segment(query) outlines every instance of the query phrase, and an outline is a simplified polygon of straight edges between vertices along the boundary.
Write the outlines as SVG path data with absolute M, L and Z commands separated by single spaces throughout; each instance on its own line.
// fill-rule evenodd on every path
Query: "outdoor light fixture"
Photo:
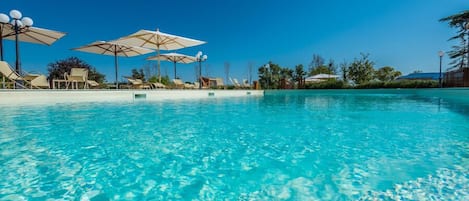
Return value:
M 0 58 L 2 62 L 4 60 L 3 51 L 3 32 L 5 28 L 5 26 L 9 24 L 10 19 L 8 15 L 1 13 L 0 14 Z
M 439 87 L 442 88 L 442 57 L 444 56 L 444 52 L 443 51 L 439 51 L 438 54 L 440 59 L 439 72 Z
M 2 62 L 4 60 L 3 55 L 3 30 L 4 32 L 6 26 L 11 26 L 11 27 L 14 31 L 15 38 L 16 56 L 15 69 L 18 74 L 21 74 L 21 67 L 19 51 L 19 41 L 18 36 L 27 29 L 33 25 L 33 21 L 31 18 L 27 17 L 23 17 L 21 12 L 17 10 L 11 10 L 9 14 L 10 16 L 10 17 L 5 14 L 1 13 L 0 14 L 0 44 L 1 58 Z M 11 21 L 10 22 L 10 18 L 11 16 Z
M 19 42 L 18 37 L 21 31 L 30 27 L 33 25 L 33 21 L 31 18 L 27 17 L 22 18 L 22 15 L 20 11 L 16 10 L 11 10 L 10 12 L 10 16 L 12 19 L 10 23 L 13 25 L 15 32 L 15 38 L 16 56 L 15 69 L 20 76 L 22 74 L 19 50 Z
M 208 56 L 207 55 L 203 55 L 202 51 L 199 51 L 196 55 L 196 59 L 199 63 L 199 80 L 200 84 L 199 85 L 199 89 L 203 88 L 202 87 L 202 72 L 201 68 L 202 70 L 201 64 L 202 62 L 207 60 Z
M 268 78 L 267 81 L 267 86 L 264 88 L 269 89 L 270 89 L 271 77 L 271 75 L 269 73 L 270 64 L 268 63 L 264 65 L 265 70 L 265 74 L 266 73 Z

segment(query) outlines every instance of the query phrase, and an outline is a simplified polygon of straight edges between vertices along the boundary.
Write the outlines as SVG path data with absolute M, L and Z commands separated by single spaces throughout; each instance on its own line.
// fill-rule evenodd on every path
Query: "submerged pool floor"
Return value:
M 266 92 L 265 96 L 123 103 L 70 103 L 0 107 L 0 200 L 39 199 L 126 200 L 391 200 L 469 200 L 469 116 L 467 108 L 437 96 L 419 96 L 409 93 L 323 93 L 298 91 L 300 92 Z

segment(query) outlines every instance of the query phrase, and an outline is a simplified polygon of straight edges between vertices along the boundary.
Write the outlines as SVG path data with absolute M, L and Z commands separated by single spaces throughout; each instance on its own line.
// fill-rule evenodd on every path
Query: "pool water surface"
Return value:
M 437 96 L 422 96 L 411 93 L 350 91 L 308 91 L 266 92 L 264 97 L 217 98 L 175 101 L 120 103 L 79 103 L 5 107 L 0 109 L 0 200 L 44 200 L 48 199 L 83 200 L 398 200 L 469 200 L 469 106 L 453 102 Z

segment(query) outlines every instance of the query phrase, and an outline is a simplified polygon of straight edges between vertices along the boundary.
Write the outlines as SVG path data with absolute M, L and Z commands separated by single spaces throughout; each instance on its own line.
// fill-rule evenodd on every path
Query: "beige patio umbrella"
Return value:
M 161 54 L 158 56 L 152 56 L 147 58 L 147 60 L 164 60 L 169 61 L 174 63 L 174 79 L 178 78 L 177 77 L 176 70 L 176 63 L 182 63 L 186 64 L 191 63 L 196 61 L 196 59 L 195 57 L 177 53 L 168 53 L 166 54 Z
M 116 89 L 118 89 L 118 61 L 117 56 L 129 57 L 141 55 L 153 52 L 153 50 L 145 48 L 140 47 L 121 44 L 113 42 L 100 41 L 96 41 L 88 45 L 72 49 L 74 50 L 92 53 L 98 54 L 109 55 L 114 56 L 115 63 Z
M 128 36 L 123 37 L 116 40 L 115 42 L 136 46 L 147 48 L 156 49 L 158 57 L 160 54 L 160 50 L 175 50 L 183 48 L 188 47 L 199 45 L 206 43 L 206 42 L 198 40 L 183 37 L 169 34 L 160 32 L 158 29 L 155 31 L 145 30 L 141 30 Z M 159 57 L 157 58 L 158 64 L 157 66 L 159 82 L 161 82 L 160 63 Z
M 46 29 L 35 27 L 27 27 L 29 28 L 21 29 L 21 30 L 18 35 L 18 39 L 19 41 L 32 43 L 46 45 L 51 45 L 58 40 L 64 36 L 65 36 L 65 33 L 57 31 Z M 0 39 L 15 40 L 15 31 L 13 27 L 8 25 L 2 25 L 1 31 L 1 35 Z M 3 60 L 3 47 L 4 46 L 0 45 L 0 49 L 2 57 L 1 59 Z M 4 41 L 0 41 L 1 44 Z
M 19 33 L 18 38 L 19 41 L 27 42 L 46 45 L 50 45 L 64 36 L 65 36 L 65 33 L 57 31 L 46 29 L 35 27 L 30 27 L 28 28 L 23 30 Z M 3 38 L 6 39 L 11 40 L 15 40 L 15 33 L 14 29 L 10 26 L 5 26 L 5 28 L 2 32 Z

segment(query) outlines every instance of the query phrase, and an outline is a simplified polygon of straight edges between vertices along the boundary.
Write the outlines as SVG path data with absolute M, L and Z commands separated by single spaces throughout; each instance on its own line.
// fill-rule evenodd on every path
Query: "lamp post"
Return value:
M 0 14 L 0 57 L 1 61 L 4 61 L 3 46 L 3 32 L 5 28 L 5 26 L 9 24 L 10 19 L 8 15 L 1 13 Z
M 15 32 L 15 39 L 16 55 L 15 70 L 16 70 L 18 74 L 22 74 L 19 50 L 19 42 L 18 38 L 21 31 L 30 27 L 33 25 L 33 21 L 31 18 L 27 17 L 22 17 L 22 13 L 20 11 L 16 10 L 11 10 L 10 12 L 10 16 L 12 19 L 10 23 L 13 27 Z
M 439 51 L 438 54 L 440 59 L 439 72 L 439 88 L 442 88 L 442 59 L 444 55 L 444 52 L 443 51 Z
M 202 87 L 202 67 L 201 65 L 203 61 L 207 60 L 207 55 L 203 55 L 203 54 L 200 50 L 196 55 L 196 59 L 199 63 L 199 80 L 200 84 L 199 85 L 199 89 L 203 88 Z
M 267 83 L 266 89 L 270 89 L 270 86 L 271 76 L 269 72 L 270 64 L 268 63 L 264 65 L 265 70 L 266 74 L 267 78 L 268 76 Z

